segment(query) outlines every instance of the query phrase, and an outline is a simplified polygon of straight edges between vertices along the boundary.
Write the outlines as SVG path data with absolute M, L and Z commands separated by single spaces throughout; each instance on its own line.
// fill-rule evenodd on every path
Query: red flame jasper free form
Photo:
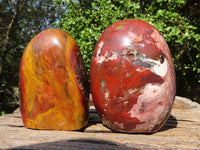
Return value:
M 30 41 L 26 49 L 21 60 L 20 71 L 20 96 L 22 120 L 25 126 L 30 128 L 41 129 L 66 130 L 77 130 L 87 125 L 88 119 L 88 107 L 89 85 L 85 68 L 78 46 L 72 37 L 64 31 L 56 29 L 49 29 L 40 33 Z
M 167 120 L 170 113 L 174 98 L 176 89 L 175 74 L 171 57 L 170 51 L 167 44 L 161 34 L 151 25 L 143 21 L 134 19 L 125 20 L 115 23 L 106 29 L 102 34 L 96 45 L 91 62 L 91 72 L 90 76 L 92 97 L 97 111 L 102 118 L 104 124 L 113 129 L 118 131 L 134 133 L 135 132 L 155 132 L 159 130 Z

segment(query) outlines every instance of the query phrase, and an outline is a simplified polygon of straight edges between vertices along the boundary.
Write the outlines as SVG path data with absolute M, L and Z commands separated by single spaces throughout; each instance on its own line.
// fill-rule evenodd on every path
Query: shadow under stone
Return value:
M 158 132 L 165 131 L 171 129 L 176 128 L 178 123 L 177 119 L 171 114 L 170 115 L 168 119 L 164 125 Z
M 159 148 L 141 144 L 136 144 L 132 143 L 128 145 L 122 145 L 109 141 L 97 139 L 73 139 L 69 140 L 65 140 L 52 142 L 48 142 L 40 144 L 35 144 L 31 145 L 12 148 L 12 150 L 27 150 L 34 149 L 51 150 L 134 150 L 149 149 L 153 149 L 157 150 Z
M 99 123 L 102 124 L 102 121 L 100 117 L 95 109 L 91 109 L 90 111 L 88 125 L 84 128 L 83 128 L 78 131 L 84 132 L 86 128 L 87 128 L 92 125 L 95 125 Z M 168 119 L 165 123 L 162 128 L 157 131 L 158 132 L 160 132 L 172 129 L 177 127 L 178 122 L 176 118 L 171 114 L 170 115 Z M 155 134 L 153 133 L 127 133 L 121 132 L 111 129 L 110 128 L 105 125 L 102 125 L 105 127 L 110 129 L 111 130 L 106 131 L 102 131 L 103 132 L 110 133 L 120 133 L 124 134 L 122 133 L 127 134 Z M 97 131 L 97 132 L 101 132 L 101 131 Z

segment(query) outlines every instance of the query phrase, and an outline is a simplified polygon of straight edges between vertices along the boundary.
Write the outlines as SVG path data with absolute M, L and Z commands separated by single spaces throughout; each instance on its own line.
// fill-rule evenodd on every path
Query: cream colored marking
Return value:
M 128 34 L 135 43 L 138 43 L 143 41 L 143 36 L 142 35 L 138 36 L 138 35 L 130 31 L 129 33 L 128 31 Z
M 130 94 L 137 92 L 139 90 L 136 88 L 134 89 L 129 89 L 128 92 Z
M 168 69 L 167 66 L 168 68 L 168 63 L 166 59 L 164 57 L 164 62 L 162 63 L 161 64 L 160 60 L 155 60 L 148 58 L 147 58 L 145 54 L 141 54 L 140 56 L 137 56 L 137 51 L 135 50 L 130 52 L 134 55 L 134 59 L 135 61 L 140 60 L 143 62 L 145 62 L 149 64 L 153 64 L 151 66 L 151 68 L 147 68 L 150 70 L 154 73 L 162 77 L 164 77 L 166 74 Z M 140 69 L 135 70 L 138 71 L 140 71 Z
M 168 64 L 166 59 L 165 58 L 163 63 L 161 63 L 158 59 L 158 61 L 147 58 L 143 58 L 142 61 L 145 62 L 152 64 L 151 63 L 153 64 L 151 68 L 148 69 L 150 70 L 154 73 L 162 77 L 164 77 L 167 73 L 168 67 L 167 69 L 168 65 L 166 64 Z
M 110 91 L 106 90 L 105 95 L 105 96 L 106 101 L 109 97 L 109 92 Z
M 105 61 L 106 62 L 110 60 L 116 60 L 118 58 L 118 54 L 116 53 L 112 54 L 109 58 L 108 51 L 103 55 L 105 56 L 100 56 L 96 58 L 96 63 L 99 64 L 103 63 Z
M 104 63 L 105 57 L 103 56 L 101 56 L 97 58 L 97 64 L 101 64 L 103 61 Z
M 118 58 L 118 54 L 116 53 L 112 55 L 112 56 L 107 58 L 106 61 L 111 60 L 116 60 Z
M 65 121 L 60 123 L 59 122 L 59 126 L 61 126 L 65 124 L 67 122 Z
M 104 43 L 104 41 L 101 41 L 98 46 L 99 48 L 97 52 L 97 57 L 100 55 L 102 47 L 103 47 Z

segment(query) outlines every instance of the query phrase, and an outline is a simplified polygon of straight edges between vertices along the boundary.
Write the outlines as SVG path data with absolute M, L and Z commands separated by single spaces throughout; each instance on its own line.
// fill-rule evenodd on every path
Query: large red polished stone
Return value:
M 20 96 L 22 120 L 25 126 L 29 128 L 40 129 L 65 130 L 77 130 L 87 125 L 88 121 L 88 113 L 89 83 L 87 77 L 85 66 L 78 47 L 74 39 L 66 32 L 56 29 L 48 29 L 38 34 L 31 40 L 26 49 L 21 60 L 20 71 Z
M 110 128 L 118 131 L 134 133 L 135 132 L 156 132 L 161 128 L 168 118 L 174 99 L 176 89 L 175 74 L 170 51 L 167 44 L 161 34 L 151 25 L 141 20 L 132 19 L 130 20 L 125 20 L 115 23 L 109 27 L 103 32 L 96 45 L 91 62 L 91 72 L 90 76 L 92 97 L 96 108 L 104 123 Z

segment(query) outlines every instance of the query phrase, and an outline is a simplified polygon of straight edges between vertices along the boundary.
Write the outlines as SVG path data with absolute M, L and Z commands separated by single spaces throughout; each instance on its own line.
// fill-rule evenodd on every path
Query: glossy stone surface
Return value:
M 161 128 L 166 121 L 170 113 L 174 98 L 176 89 L 175 73 L 171 56 L 168 46 L 161 34 L 151 25 L 143 21 L 134 19 L 123 20 L 116 23 L 107 28 L 102 34 L 96 45 L 91 62 L 91 71 L 90 78 L 91 90 L 94 103 L 99 115 L 101 116 L 104 124 L 114 130 L 133 133 L 138 132 L 155 132 Z
M 20 69 L 20 82 L 19 87 L 22 119 L 25 126 L 29 128 L 40 129 L 65 130 L 77 130 L 87 125 L 88 119 L 88 113 L 89 85 L 83 60 L 78 47 L 74 39 L 66 32 L 56 29 L 48 29 L 38 34 L 31 40 L 26 49 L 21 60 Z

